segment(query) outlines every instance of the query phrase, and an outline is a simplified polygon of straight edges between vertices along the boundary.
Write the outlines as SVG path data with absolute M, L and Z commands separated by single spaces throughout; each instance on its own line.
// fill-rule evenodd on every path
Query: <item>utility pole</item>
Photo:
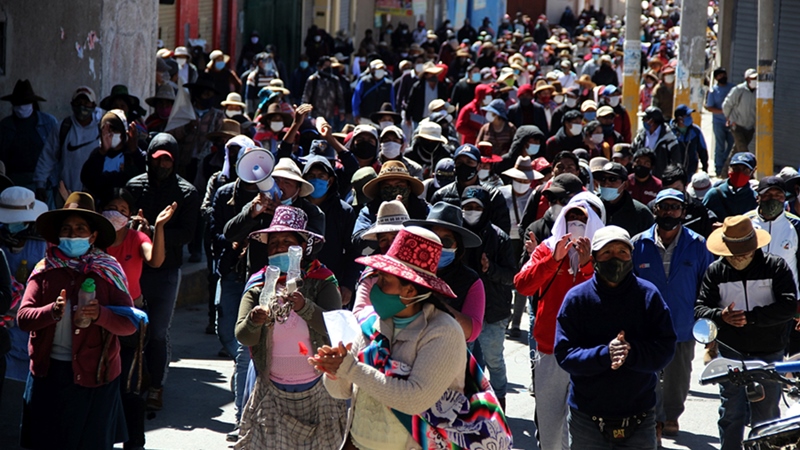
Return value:
M 703 0 L 683 0 L 680 18 L 680 31 L 678 53 L 678 64 L 676 70 L 676 80 L 674 98 L 674 107 L 684 104 L 696 111 L 692 116 L 695 124 L 701 127 L 701 116 L 700 112 L 704 103 L 703 83 L 705 60 L 707 14 L 707 7 L 708 3 Z
M 774 165 L 773 155 L 774 87 L 775 46 L 774 39 L 774 3 L 770 1 L 758 1 L 758 32 L 757 39 L 758 79 L 756 93 L 756 120 L 755 143 L 759 177 L 773 175 Z
M 622 87 L 623 105 L 627 111 L 634 136 L 638 128 L 639 90 L 642 48 L 640 39 L 642 7 L 641 0 L 626 0 L 625 33 L 623 64 L 623 83 Z

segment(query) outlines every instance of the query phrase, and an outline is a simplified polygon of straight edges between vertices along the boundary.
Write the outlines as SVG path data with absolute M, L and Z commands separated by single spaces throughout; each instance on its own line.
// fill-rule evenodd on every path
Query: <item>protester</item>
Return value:
M 713 114 L 712 122 L 715 145 L 714 154 L 715 174 L 722 178 L 726 175 L 722 169 L 734 145 L 734 138 L 729 126 L 722 107 L 725 99 L 734 86 L 728 82 L 728 77 L 726 69 L 720 67 L 715 69 L 713 73 L 715 84 L 709 91 L 705 103 L 705 108 Z
M 29 345 L 31 372 L 26 383 L 21 430 L 21 444 L 27 448 L 46 448 L 90 446 L 96 448 L 111 448 L 115 443 L 128 441 L 120 395 L 119 376 L 121 372 L 119 336 L 134 334 L 136 327 L 130 318 L 134 313 L 125 275 L 116 259 L 101 251 L 115 241 L 114 226 L 96 211 L 93 198 L 85 193 L 77 192 L 70 195 L 63 209 L 46 212 L 37 218 L 37 229 L 52 246 L 33 270 L 17 316 L 18 327 L 32 333 Z M 95 291 L 94 299 L 83 305 L 77 304 L 79 292 Z
M 629 234 L 618 226 L 606 226 L 594 234 L 591 246 L 592 258 L 595 274 L 592 279 L 572 289 L 567 293 L 557 317 L 554 354 L 560 367 L 570 374 L 570 389 L 567 401 L 569 407 L 568 424 L 570 448 L 574 450 L 598 447 L 649 449 L 657 449 L 655 409 L 658 374 L 674 356 L 676 337 L 668 308 L 656 287 L 632 274 L 632 246 Z
M 728 170 L 728 178 L 722 183 L 708 190 L 703 200 L 703 204 L 716 215 L 719 221 L 723 221 L 726 217 L 745 214 L 757 207 L 757 194 L 753 189 L 750 183 L 751 178 L 755 172 L 757 165 L 756 157 L 751 153 L 737 153 L 732 156 Z
M 721 356 L 738 360 L 781 361 L 788 342 L 787 324 L 792 318 L 796 310 L 797 286 L 793 279 L 791 270 L 783 258 L 766 252 L 761 249 L 772 241 L 768 231 L 754 228 L 750 218 L 737 215 L 725 218 L 723 226 L 711 233 L 706 244 L 709 252 L 721 257 L 712 263 L 707 270 L 700 288 L 694 311 L 695 317 L 713 320 L 718 327 L 718 339 L 727 345 L 718 347 Z M 721 449 L 728 450 L 741 448 L 745 424 L 760 423 L 780 417 L 781 383 L 769 380 L 762 380 L 765 398 L 758 402 L 750 402 L 745 395 L 745 387 L 735 385 L 728 381 L 720 384 L 719 428 Z M 756 286 L 769 286 L 769 289 L 757 289 Z
M 749 68 L 745 73 L 743 82 L 733 87 L 725 98 L 722 104 L 722 109 L 734 139 L 733 153 L 747 152 L 755 134 L 756 116 L 756 104 L 755 97 L 758 74 L 755 69 Z

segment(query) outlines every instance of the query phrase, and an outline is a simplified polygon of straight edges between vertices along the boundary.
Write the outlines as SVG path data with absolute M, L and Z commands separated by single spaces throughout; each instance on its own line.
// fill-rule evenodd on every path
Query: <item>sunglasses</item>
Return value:
M 440 239 L 442 243 L 442 247 L 445 248 L 452 248 L 455 243 L 455 240 L 451 238 L 447 237 Z
M 676 211 L 684 209 L 682 204 L 674 203 L 670 203 L 672 204 L 660 204 L 658 205 L 658 209 L 664 211 Z

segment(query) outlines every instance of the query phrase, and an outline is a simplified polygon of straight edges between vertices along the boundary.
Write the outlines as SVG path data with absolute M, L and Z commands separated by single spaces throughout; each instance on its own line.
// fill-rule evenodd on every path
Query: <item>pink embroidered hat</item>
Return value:
M 324 242 L 324 237 L 315 233 L 311 232 L 306 229 L 308 221 L 306 213 L 301 209 L 296 207 L 280 205 L 276 208 L 271 222 L 268 228 L 252 232 L 248 238 L 267 244 L 269 233 L 292 232 L 298 233 L 307 243 L 307 248 L 310 249 L 315 242 Z
M 399 231 L 387 253 L 383 255 L 377 255 L 357 258 L 355 261 L 377 270 L 382 271 L 430 289 L 441 294 L 452 298 L 456 296 L 446 282 L 436 276 L 437 269 L 442 250 L 442 245 L 437 235 L 431 231 L 417 226 L 409 226 Z

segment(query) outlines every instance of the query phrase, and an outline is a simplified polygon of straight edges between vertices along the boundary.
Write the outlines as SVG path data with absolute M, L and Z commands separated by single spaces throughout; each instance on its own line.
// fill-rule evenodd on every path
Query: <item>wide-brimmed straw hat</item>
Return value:
M 36 228 L 39 234 L 48 242 L 58 245 L 60 241 L 60 231 L 64 221 L 68 217 L 72 215 L 78 215 L 85 219 L 94 230 L 98 233 L 94 245 L 99 248 L 107 248 L 116 240 L 116 231 L 108 219 L 95 211 L 95 203 L 93 198 L 90 194 L 83 192 L 73 192 L 68 197 L 62 209 L 43 212 L 36 220 Z
M 356 258 L 356 262 L 380 271 L 385 272 L 424 287 L 451 298 L 455 298 L 456 296 L 446 282 L 436 276 L 438 265 L 442 251 L 441 241 L 435 233 L 422 227 L 411 226 L 400 230 L 386 254 Z
M 281 205 L 276 208 L 269 227 L 265 229 L 258 230 L 250 233 L 249 238 L 265 244 L 268 243 L 268 236 L 270 233 L 291 232 L 297 233 L 308 244 L 307 248 L 312 246 L 316 242 L 325 242 L 324 237 L 316 233 L 307 230 L 308 220 L 307 214 L 301 209 L 293 206 Z
M 405 226 L 418 226 L 429 229 L 436 226 L 448 229 L 460 235 L 465 248 L 474 248 L 480 246 L 482 241 L 478 235 L 463 227 L 463 214 L 461 208 L 442 201 L 433 205 L 425 220 L 410 220 L 405 222 Z
M 710 234 L 707 240 L 707 248 L 713 254 L 719 256 L 732 256 L 745 254 L 767 245 L 771 240 L 770 234 L 765 230 L 754 227 L 750 218 L 742 215 L 738 216 L 730 216 L 725 219 L 722 227 L 715 230 Z
M 17 186 L 11 186 L 0 192 L 0 223 L 34 222 L 40 215 L 48 210 L 47 204 L 37 200 L 36 201 L 34 192 L 26 188 Z
M 268 105 L 266 112 L 261 114 L 261 122 L 263 123 L 268 122 L 270 117 L 279 116 L 283 122 L 285 127 L 290 126 L 293 120 L 292 116 L 281 109 L 280 104 L 276 103 L 272 103 Z
M 368 198 L 373 199 L 377 198 L 379 194 L 378 191 L 380 183 L 384 181 L 396 179 L 408 181 L 410 186 L 411 192 L 414 196 L 418 196 L 424 191 L 424 186 L 420 180 L 410 175 L 407 168 L 403 162 L 399 161 L 388 161 L 383 164 L 377 177 L 366 183 L 363 188 L 363 192 Z
M 272 173 L 272 177 L 282 178 L 292 180 L 300 183 L 300 192 L 299 197 L 305 197 L 309 195 L 313 192 L 314 188 L 310 183 L 303 178 L 300 170 L 296 163 L 291 158 L 285 157 L 287 158 L 280 158 L 278 162 L 275 166 Z
M 229 119 L 223 119 L 223 121 L 220 129 L 216 131 L 206 134 L 207 138 L 221 137 L 226 138 L 231 138 L 242 134 L 241 130 L 241 126 L 239 122 L 235 120 Z
M 287 89 L 285 87 L 283 80 L 279 78 L 275 78 L 270 81 L 268 86 L 271 91 L 275 92 L 279 92 L 285 95 L 289 95 L 290 91 Z
M 213 50 L 209 56 L 209 60 L 207 64 L 207 68 L 209 68 L 209 69 L 213 67 L 216 59 L 220 57 L 223 57 L 223 61 L 224 61 L 226 65 L 230 60 L 230 56 L 226 54 L 225 54 L 220 50 Z
M 370 120 L 374 123 L 379 123 L 380 116 L 391 116 L 395 125 L 400 125 L 402 118 L 401 114 L 398 113 L 393 110 L 391 103 L 385 101 L 381 106 L 379 110 L 375 112 L 370 115 Z
M 502 172 L 502 174 L 514 179 L 526 179 L 530 181 L 538 180 L 544 178 L 544 175 L 533 169 L 532 161 L 529 156 L 518 156 L 516 161 L 514 167 Z
M 238 106 L 242 108 L 246 108 L 246 104 L 242 100 L 240 93 L 232 92 L 226 95 L 226 100 L 220 102 L 221 106 L 225 107 L 226 106 Z
M 376 221 L 362 236 L 362 240 L 367 240 L 374 241 L 378 239 L 377 234 L 382 233 L 398 232 L 403 228 L 403 224 L 409 220 L 410 218 L 406 208 L 400 201 L 392 200 L 393 201 L 383 202 L 380 206 L 376 217 Z
M 579 77 L 576 81 L 576 82 L 584 87 L 593 88 L 597 85 L 592 81 L 590 76 L 586 74 L 584 74 Z

